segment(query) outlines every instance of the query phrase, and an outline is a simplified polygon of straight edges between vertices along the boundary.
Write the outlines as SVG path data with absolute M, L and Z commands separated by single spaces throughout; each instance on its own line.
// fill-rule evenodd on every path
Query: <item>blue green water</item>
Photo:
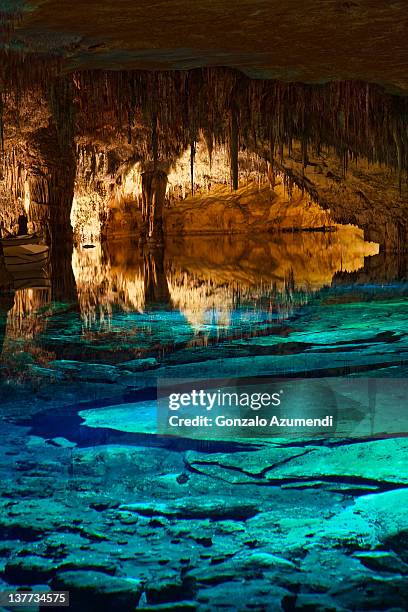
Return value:
M 210 243 L 206 258 L 188 248 L 178 258 L 174 247 L 164 254 L 130 252 L 128 243 L 75 251 L 68 276 L 54 279 L 51 272 L 45 287 L 20 289 L 2 296 L 2 313 L 0 473 L 3 480 L 0 507 L 0 574 L 3 585 L 71 589 L 77 609 L 84 609 L 84 592 L 90 609 L 106 609 L 99 596 L 106 591 L 110 610 L 165 605 L 198 610 L 405 609 L 408 522 L 403 512 L 408 484 L 405 438 L 398 434 L 372 439 L 244 440 L 161 440 L 150 426 L 158 379 L 277 378 L 347 378 L 406 379 L 408 364 L 408 285 L 401 266 L 392 256 L 374 255 L 347 272 L 332 254 L 320 275 L 309 275 L 310 244 L 302 250 L 299 237 L 286 237 L 284 258 L 248 253 L 237 260 L 218 256 Z M 231 594 L 239 591 L 240 602 L 231 603 Z

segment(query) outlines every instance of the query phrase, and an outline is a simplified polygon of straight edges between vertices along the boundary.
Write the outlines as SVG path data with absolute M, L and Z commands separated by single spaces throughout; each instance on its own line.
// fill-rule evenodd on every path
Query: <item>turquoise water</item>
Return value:
M 173 439 L 157 437 L 154 418 L 156 386 L 161 379 L 205 379 L 263 377 L 270 379 L 355 378 L 380 380 L 378 406 L 406 411 L 406 396 L 398 392 L 408 368 L 408 286 L 401 262 L 383 254 L 364 258 L 360 244 L 352 257 L 336 238 L 318 235 L 311 237 L 288 236 L 264 250 L 253 244 L 236 258 L 233 242 L 173 245 L 163 253 L 140 253 L 132 242 L 120 242 L 88 249 L 75 248 L 66 276 L 55 278 L 50 270 L 41 288 L 29 287 L 2 296 L 1 437 L 0 561 L 1 581 L 6 585 L 69 589 L 75 594 L 74 609 L 153 609 L 246 610 L 312 609 L 365 610 L 405 609 L 408 564 L 406 503 L 408 479 L 404 431 L 394 427 L 392 436 L 368 437 L 245 439 L 206 440 L 205 435 Z M 310 257 L 311 239 L 321 255 L 315 268 Z M 359 406 L 359 419 L 364 420 L 364 406 Z

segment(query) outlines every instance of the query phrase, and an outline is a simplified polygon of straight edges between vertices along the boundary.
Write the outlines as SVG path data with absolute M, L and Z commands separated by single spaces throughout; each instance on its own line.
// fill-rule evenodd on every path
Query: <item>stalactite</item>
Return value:
M 345 147 L 353 155 L 365 157 L 371 162 L 381 162 L 396 167 L 398 163 L 392 132 L 394 126 L 400 134 L 406 124 L 407 100 L 399 102 L 376 86 L 350 82 L 313 86 L 247 79 L 227 69 L 200 69 L 184 73 L 157 73 L 153 76 L 147 72 L 108 73 L 99 75 L 83 73 L 76 75 L 80 108 L 89 121 L 89 130 L 96 123 L 109 125 L 109 118 L 114 118 L 118 131 L 129 131 L 129 120 L 127 126 L 121 125 L 125 108 L 134 110 L 135 130 L 143 131 L 143 124 L 156 114 L 160 136 L 159 153 L 162 158 L 182 150 L 191 143 L 191 134 L 201 130 L 212 136 L 208 141 L 217 144 L 230 142 L 231 134 L 229 113 L 232 96 L 236 96 L 239 101 L 239 132 L 243 143 L 254 149 L 270 138 L 281 151 L 295 140 L 302 142 L 304 153 L 311 145 L 318 151 L 324 145 L 330 147 L 343 159 Z M 406 149 L 402 161 L 405 170 L 407 165 Z
M 202 135 L 206 144 L 207 149 L 209 158 L 209 167 L 211 173 L 212 165 L 212 159 L 214 147 L 213 135 L 206 129 L 202 129 Z
M 192 140 L 190 146 L 190 175 L 191 191 L 191 195 L 194 196 L 194 166 L 196 151 L 196 144 L 195 140 Z
M 155 245 L 163 245 L 163 210 L 167 184 L 167 174 L 159 170 L 152 171 L 147 171 L 142 174 L 142 200 L 143 198 L 142 212 L 144 223 L 144 234 L 143 239 L 148 240 Z
M 379 86 L 356 82 L 335 82 L 322 85 L 309 85 L 250 79 L 232 69 L 206 68 L 177 72 L 120 71 L 116 72 L 86 71 L 62 74 L 61 61 L 57 58 L 46 59 L 23 53 L 6 53 L 0 52 L 3 62 L 0 66 L 0 127 L 4 122 L 4 145 L 3 162 L 4 174 L 13 185 L 10 197 L 21 199 L 23 179 L 13 155 L 27 163 L 20 144 L 12 156 L 11 149 L 18 129 L 18 108 L 29 105 L 33 95 L 51 110 L 50 130 L 57 141 L 60 169 L 67 163 L 71 182 L 76 153 L 73 148 L 74 134 L 78 144 L 93 143 L 81 155 L 89 156 L 88 179 L 90 183 L 96 180 L 99 151 L 103 153 L 108 172 L 114 177 L 124 160 L 140 161 L 144 168 L 152 167 L 158 172 L 167 169 L 185 152 L 190 150 L 191 190 L 194 194 L 196 145 L 202 133 L 206 142 L 211 165 L 213 151 L 220 147 L 229 152 L 231 180 L 234 189 L 238 188 L 239 154 L 245 151 L 249 163 L 257 160 L 259 182 L 268 178 L 274 186 L 273 173 L 281 168 L 286 155 L 296 157 L 305 169 L 314 155 L 336 154 L 345 176 L 350 164 L 362 158 L 369 164 L 381 164 L 393 170 L 403 191 L 408 168 L 408 99 L 385 93 Z M 34 198 L 33 211 L 41 217 L 41 206 L 57 193 L 62 194 L 60 199 L 68 202 L 69 189 L 46 158 L 37 141 L 39 157 L 44 156 L 37 168 L 30 162 L 29 180 Z M 286 188 L 290 193 L 293 176 L 286 177 Z M 36 136 L 49 140 L 43 126 Z M 258 160 L 269 160 L 269 171 L 266 164 Z
M 237 191 L 239 184 L 238 180 L 239 178 L 238 163 L 239 141 L 238 113 L 236 108 L 233 105 L 230 112 L 230 121 L 231 123 L 230 128 L 231 132 L 230 137 L 230 152 L 231 172 L 232 188 Z
M 152 118 L 152 134 L 151 138 L 152 144 L 152 148 L 153 164 L 155 171 L 157 168 L 159 154 L 158 153 L 158 149 L 157 116 L 155 113 Z

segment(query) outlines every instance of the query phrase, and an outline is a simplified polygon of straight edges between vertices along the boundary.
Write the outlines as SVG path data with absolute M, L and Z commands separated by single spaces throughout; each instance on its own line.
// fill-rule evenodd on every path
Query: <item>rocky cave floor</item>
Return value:
M 80 610 L 306 610 L 405 610 L 408 597 L 408 569 L 407 462 L 408 443 L 405 438 L 359 442 L 336 441 L 333 446 L 317 442 L 252 445 L 235 452 L 176 451 L 158 447 L 111 444 L 82 448 L 62 437 L 47 440 L 29 433 L 27 428 L 10 424 L 1 428 L 1 588 L 24 585 L 71 591 L 71 609 Z
M 144 412 L 121 413 L 117 407 L 139 389 L 153 388 L 159 377 L 198 376 L 213 378 L 221 371 L 226 376 L 284 372 L 290 366 L 296 372 L 316 372 L 316 368 L 366 368 L 367 376 L 387 378 L 395 394 L 401 387 L 395 377 L 406 377 L 406 302 L 393 290 L 377 291 L 379 300 L 347 299 L 349 303 L 328 299 L 278 327 L 275 335 L 233 339 L 217 346 L 180 348 L 158 360 L 152 356 L 130 361 L 125 349 L 120 316 L 115 317 L 106 337 L 84 339 L 66 315 L 42 334 L 41 345 L 60 357 L 41 366 L 25 350 L 24 341 L 6 339 L 4 357 L 19 361 L 24 378 L 12 382 L 4 375 L 1 383 L 0 474 L 2 490 L 0 500 L 0 587 L 23 586 L 70 590 L 72 610 L 320 610 L 406 610 L 408 598 L 408 471 L 406 438 L 370 439 L 293 440 L 217 442 L 186 441 L 177 444 L 153 436 Z M 188 336 L 185 320 L 180 320 L 180 329 L 170 328 L 171 313 L 161 313 L 160 324 L 180 342 Z M 386 415 L 395 402 L 384 390 L 378 411 Z M 107 346 L 116 346 L 121 338 L 124 363 Z M 355 419 L 368 416 L 356 408 Z M 136 314 L 143 322 L 148 315 Z

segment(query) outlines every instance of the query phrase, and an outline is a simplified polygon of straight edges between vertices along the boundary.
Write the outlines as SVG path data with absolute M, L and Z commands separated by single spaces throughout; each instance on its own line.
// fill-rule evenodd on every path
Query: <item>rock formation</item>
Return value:
M 108 72 L 78 73 L 56 76 L 48 69 L 38 68 L 31 82 L 24 65 L 19 67 L 12 81 L 5 80 L 3 107 L 4 138 L 2 194 L 3 200 L 2 217 L 7 224 L 25 206 L 34 228 L 43 232 L 50 243 L 54 233 L 71 240 L 71 208 L 75 190 L 86 209 L 98 200 L 100 233 L 108 221 L 110 204 L 122 197 L 122 185 L 130 168 L 139 165 L 139 183 L 130 188 L 131 207 L 141 210 L 142 222 L 134 233 L 158 244 L 163 242 L 162 232 L 167 176 L 186 152 L 190 154 L 190 194 L 195 195 L 198 144 L 205 143 L 210 161 L 221 147 L 229 159 L 229 175 L 226 179 L 234 191 L 242 184 L 242 155 L 248 155 L 258 162 L 258 182 L 268 181 L 275 188 L 277 173 L 282 175 L 289 193 L 295 184 L 323 208 L 329 209 L 334 222 L 355 224 L 364 229 L 368 239 L 378 241 L 384 250 L 404 250 L 406 242 L 406 207 L 408 154 L 406 98 L 388 94 L 378 86 L 349 82 L 310 86 L 249 79 L 235 71 L 223 69 L 201 69 L 183 73 Z

